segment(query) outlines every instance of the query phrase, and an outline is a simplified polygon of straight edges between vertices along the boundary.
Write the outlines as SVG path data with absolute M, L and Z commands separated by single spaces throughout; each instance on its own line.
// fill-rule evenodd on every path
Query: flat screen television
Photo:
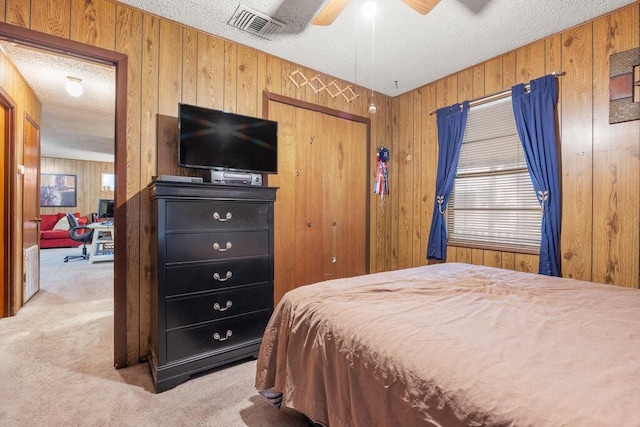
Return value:
M 184 167 L 228 171 L 247 172 L 261 174 L 272 174 L 277 173 L 277 122 L 268 120 L 179 103 L 179 118 L 178 165 Z

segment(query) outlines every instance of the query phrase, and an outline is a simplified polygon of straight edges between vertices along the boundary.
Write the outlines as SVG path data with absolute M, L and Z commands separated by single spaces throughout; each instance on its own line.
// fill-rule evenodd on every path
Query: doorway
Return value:
M 22 174 L 22 188 L 21 192 L 23 201 L 22 205 L 23 219 L 22 235 L 23 263 L 23 286 L 21 298 L 22 306 L 40 289 L 40 276 L 39 235 L 40 216 L 38 190 L 39 192 L 40 148 L 40 125 L 26 113 L 23 123 L 23 131 L 24 135 L 22 143 L 23 147 Z
M 10 316 L 13 300 L 13 296 L 11 290 L 12 264 L 11 229 L 12 212 L 11 178 L 13 174 L 13 162 L 11 158 L 12 151 L 9 143 L 13 138 L 15 131 L 15 102 L 0 86 L 0 163 L 3 167 L 3 172 L 0 176 L 0 259 L 5 261 L 0 263 L 0 318 Z
M 46 51 L 80 58 L 86 61 L 100 63 L 114 67 L 116 78 L 115 120 L 114 133 L 115 146 L 114 165 L 116 180 L 115 197 L 115 219 L 122 218 L 122 222 L 125 226 L 115 228 L 115 245 L 118 249 L 114 255 L 114 366 L 118 368 L 126 365 L 126 203 L 126 115 L 127 55 L 100 48 L 3 23 L 0 23 L 0 39 L 29 46 Z M 9 276 L 7 285 L 11 291 L 22 288 L 17 283 L 22 272 L 22 263 L 15 259 L 11 262 L 17 269 L 16 274 Z M 13 177 L 9 185 L 11 197 L 5 196 L 3 200 L 16 203 L 20 202 L 16 199 L 17 180 Z M 5 216 L 3 226 L 8 226 L 10 234 L 16 235 L 16 222 Z M 15 151 L 16 138 L 11 138 L 10 151 Z M 23 242 L 13 242 L 21 247 Z M 7 268 L 6 262 L 3 268 Z

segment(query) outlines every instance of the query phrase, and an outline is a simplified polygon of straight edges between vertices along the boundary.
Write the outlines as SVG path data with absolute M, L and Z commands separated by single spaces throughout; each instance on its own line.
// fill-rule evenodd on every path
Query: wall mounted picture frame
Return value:
M 73 207 L 77 206 L 76 197 L 77 192 L 76 188 L 77 180 L 76 175 L 64 174 L 48 174 L 42 173 L 40 181 L 40 207 Z
M 636 48 L 610 55 L 609 106 L 609 123 L 612 124 L 636 120 L 640 120 L 640 48 Z

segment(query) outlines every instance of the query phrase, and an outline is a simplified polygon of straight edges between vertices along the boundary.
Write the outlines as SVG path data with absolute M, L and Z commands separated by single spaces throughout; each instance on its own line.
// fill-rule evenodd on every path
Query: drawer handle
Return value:
M 213 245 L 213 249 L 222 252 L 224 252 L 232 248 L 232 244 L 231 242 L 227 242 L 225 246 L 225 248 L 221 248 L 219 244 L 220 243 L 215 242 Z
M 225 218 L 221 218 L 219 213 L 218 212 L 214 212 L 213 217 L 214 219 L 219 221 L 221 222 L 225 222 L 231 219 L 232 218 L 232 214 L 229 212 L 226 213 Z
M 224 341 L 228 339 L 228 338 L 232 336 L 232 332 L 231 330 L 227 330 L 226 335 L 225 337 L 221 337 L 219 333 L 217 332 L 213 335 L 213 339 L 219 341 Z
M 232 273 L 231 271 L 227 271 L 225 277 L 223 278 L 220 277 L 219 273 L 214 273 L 213 276 L 214 279 L 220 282 L 222 282 L 226 281 L 232 277 Z
M 225 307 L 222 307 L 216 302 L 213 307 L 214 310 L 222 312 L 227 310 L 232 307 L 232 302 L 229 300 L 228 300 Z

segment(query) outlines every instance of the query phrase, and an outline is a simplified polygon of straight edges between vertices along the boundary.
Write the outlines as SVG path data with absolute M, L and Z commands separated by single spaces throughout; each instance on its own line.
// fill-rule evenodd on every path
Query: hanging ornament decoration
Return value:
M 389 194 L 388 179 L 388 169 L 387 165 L 390 155 L 389 151 L 385 146 L 379 147 L 376 155 L 377 159 L 377 163 L 375 181 L 374 194 L 379 194 L 381 198 L 381 205 L 384 204 L 384 195 Z

